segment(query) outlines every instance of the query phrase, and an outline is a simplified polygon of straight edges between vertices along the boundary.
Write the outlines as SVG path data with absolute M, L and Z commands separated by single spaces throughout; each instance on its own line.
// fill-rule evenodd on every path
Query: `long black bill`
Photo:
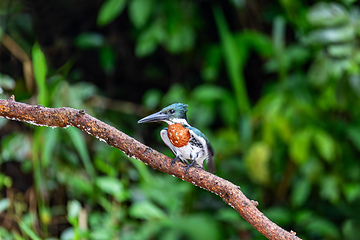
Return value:
M 169 117 L 168 115 L 160 112 L 159 112 L 152 114 L 139 120 L 138 123 L 141 123 L 154 122 L 167 120 Z

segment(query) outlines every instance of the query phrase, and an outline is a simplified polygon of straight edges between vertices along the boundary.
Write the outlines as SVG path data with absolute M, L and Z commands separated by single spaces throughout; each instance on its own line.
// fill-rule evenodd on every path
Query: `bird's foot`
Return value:
M 179 156 L 177 156 L 172 160 L 171 165 L 172 165 L 178 160 L 180 160 Z
M 189 164 L 187 166 L 185 172 L 185 174 L 188 173 L 189 168 L 192 166 L 194 166 L 195 160 L 194 160 Z

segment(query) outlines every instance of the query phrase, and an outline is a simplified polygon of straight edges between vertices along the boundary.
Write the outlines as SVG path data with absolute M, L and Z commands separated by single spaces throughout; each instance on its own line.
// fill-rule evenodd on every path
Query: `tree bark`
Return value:
M 172 159 L 141 143 L 113 127 L 85 113 L 85 110 L 78 110 L 64 107 L 60 108 L 49 108 L 39 105 L 32 105 L 16 102 L 13 95 L 8 100 L 0 100 L 0 116 L 12 120 L 25 122 L 39 126 L 58 127 L 66 128 L 72 126 L 84 131 L 109 145 L 117 148 L 124 152 L 127 156 L 137 159 L 157 170 L 164 172 L 186 181 L 213 193 L 221 197 L 223 201 L 232 207 L 249 223 L 258 231 L 268 239 L 299 239 L 293 231 L 289 232 L 281 228 L 271 221 L 261 212 L 257 208 L 258 202 L 250 200 L 243 194 L 239 187 L 230 182 L 215 175 L 198 168 L 192 168 L 185 174 L 186 166 L 178 161 L 172 165 L 171 163 Z

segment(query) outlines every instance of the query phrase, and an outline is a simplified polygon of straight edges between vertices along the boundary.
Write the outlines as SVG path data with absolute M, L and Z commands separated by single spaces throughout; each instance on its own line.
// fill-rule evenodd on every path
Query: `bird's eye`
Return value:
M 170 112 L 168 113 L 172 114 L 176 111 L 173 109 L 172 109 L 168 111 Z

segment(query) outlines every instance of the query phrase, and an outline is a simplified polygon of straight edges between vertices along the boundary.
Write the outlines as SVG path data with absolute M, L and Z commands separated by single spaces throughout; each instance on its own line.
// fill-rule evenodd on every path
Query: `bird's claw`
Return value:
M 195 161 L 194 159 L 190 164 L 187 165 L 185 172 L 185 174 L 188 173 L 190 167 L 194 165 Z
M 177 156 L 172 160 L 171 165 L 173 165 L 178 159 L 179 161 L 179 156 Z

